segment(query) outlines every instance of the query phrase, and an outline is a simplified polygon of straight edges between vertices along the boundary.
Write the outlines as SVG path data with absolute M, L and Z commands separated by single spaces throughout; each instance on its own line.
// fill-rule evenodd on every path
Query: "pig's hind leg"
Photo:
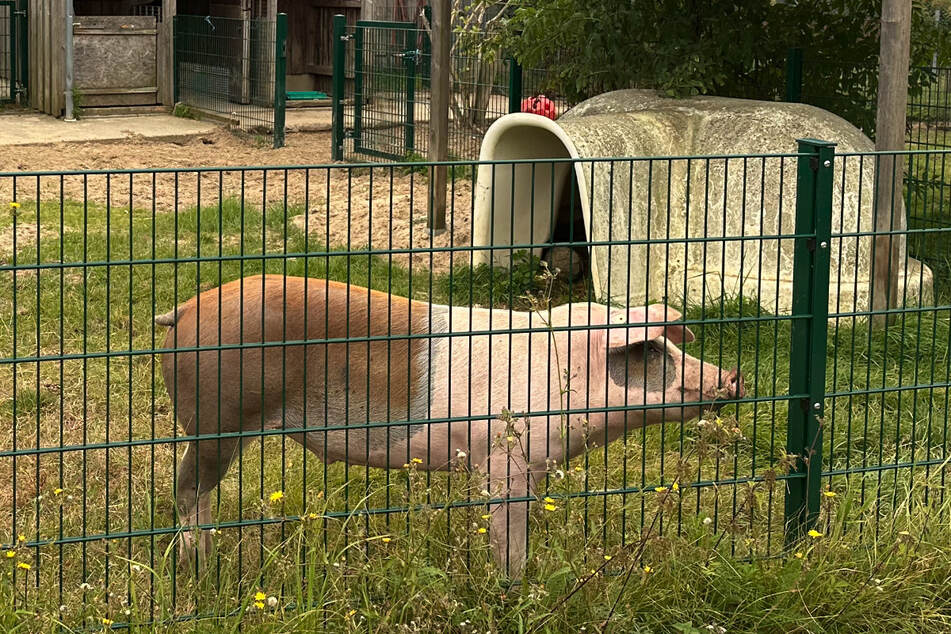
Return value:
M 239 439 L 233 438 L 215 438 L 207 440 L 188 442 L 178 468 L 176 487 L 176 500 L 179 519 L 182 524 L 192 528 L 181 533 L 180 550 L 181 559 L 193 567 L 197 548 L 198 567 L 203 567 L 212 545 L 210 532 L 207 528 L 199 531 L 196 527 L 200 525 L 209 525 L 212 521 L 210 494 L 219 483 L 238 453 Z

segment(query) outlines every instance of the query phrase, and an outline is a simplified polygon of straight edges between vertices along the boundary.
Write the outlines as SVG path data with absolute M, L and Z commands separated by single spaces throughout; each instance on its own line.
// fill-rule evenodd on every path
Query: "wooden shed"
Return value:
M 354 24 L 362 16 L 385 19 L 393 9 L 378 0 L 74 0 L 73 34 L 74 91 L 82 94 L 81 102 L 84 107 L 126 107 L 173 106 L 174 15 L 186 15 L 275 20 L 278 12 L 288 13 L 287 74 L 287 91 L 329 91 L 332 83 L 332 17 L 336 14 L 346 14 L 348 23 Z M 36 109 L 54 116 L 62 116 L 65 108 L 66 70 L 65 36 L 67 0 L 21 0 L 28 12 L 29 67 L 28 80 L 29 103 Z

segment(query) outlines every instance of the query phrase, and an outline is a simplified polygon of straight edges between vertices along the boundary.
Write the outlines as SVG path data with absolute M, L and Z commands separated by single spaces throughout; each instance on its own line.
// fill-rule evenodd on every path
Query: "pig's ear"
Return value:
M 688 343 L 695 340 L 694 333 L 687 327 L 681 324 L 671 323 L 681 320 L 682 314 L 675 309 L 665 304 L 653 304 L 648 307 L 649 321 L 656 322 L 667 323 L 664 334 L 671 343 L 676 344 Z
M 663 316 L 662 311 L 656 312 L 651 309 L 654 307 L 637 307 L 627 311 L 619 310 L 613 310 L 609 312 L 609 322 L 612 326 L 607 331 L 607 345 L 608 349 L 622 348 L 634 344 L 652 340 L 664 335 Z M 630 324 L 644 324 L 648 325 L 630 326 Z M 652 322 L 661 322 L 656 325 Z
M 682 325 L 671 323 L 680 320 L 682 316 L 680 312 L 675 309 L 664 304 L 653 304 L 647 307 L 637 307 L 626 311 L 618 310 L 609 312 L 609 322 L 620 326 L 608 328 L 607 341 L 607 348 L 612 349 L 620 348 L 665 336 L 671 343 L 678 344 L 694 341 L 695 337 L 690 329 Z M 646 326 L 627 326 L 627 324 L 646 324 Z

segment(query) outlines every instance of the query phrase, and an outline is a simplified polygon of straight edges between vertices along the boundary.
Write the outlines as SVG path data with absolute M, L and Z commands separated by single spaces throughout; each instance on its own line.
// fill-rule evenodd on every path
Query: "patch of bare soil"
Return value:
M 466 245 L 470 239 L 471 186 L 468 179 L 457 179 L 450 196 L 446 232 L 433 237 L 426 227 L 429 178 L 423 175 L 396 168 L 329 166 L 331 140 L 328 132 L 290 134 L 285 147 L 277 150 L 221 130 L 183 142 L 166 142 L 135 138 L 119 143 L 65 143 L 11 147 L 0 153 L 0 172 L 46 171 L 83 173 L 0 177 L 0 201 L 18 200 L 25 206 L 38 202 L 58 204 L 60 200 L 135 209 L 136 213 L 166 213 L 233 200 L 272 212 L 287 210 L 288 220 L 306 228 L 317 243 L 338 247 L 385 249 L 407 249 Z M 449 265 L 449 253 L 435 254 L 432 267 L 440 271 Z M 115 170 L 139 170 L 160 169 L 169 171 L 120 173 Z M 421 266 L 429 266 L 429 252 L 418 259 Z M 399 255 L 393 259 L 405 264 L 409 258 Z

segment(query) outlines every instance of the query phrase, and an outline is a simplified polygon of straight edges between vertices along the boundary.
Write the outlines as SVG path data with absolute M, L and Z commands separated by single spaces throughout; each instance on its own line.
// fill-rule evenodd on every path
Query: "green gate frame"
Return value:
M 20 26 L 18 4 L 17 0 L 0 0 L 0 7 L 7 7 L 9 19 L 8 30 L 9 35 L 6 39 L 5 50 L 0 50 L 0 57 L 8 57 L 10 76 L 6 93 L 0 92 L 0 103 L 11 102 L 15 100 L 21 80 L 21 74 L 19 70 L 19 63 L 18 54 L 20 50 L 18 34 Z
M 421 53 L 415 46 L 417 26 L 413 22 L 358 20 L 353 34 L 354 44 L 354 123 L 352 133 L 354 152 L 376 157 L 393 160 L 402 160 L 415 150 L 415 89 L 417 70 Z M 364 142 L 363 125 L 363 111 L 366 104 L 364 92 L 364 79 L 366 72 L 364 55 L 365 49 L 365 34 L 367 29 L 390 29 L 397 37 L 397 49 L 392 54 L 401 58 L 403 62 L 404 84 L 404 103 L 402 127 L 404 132 L 403 153 L 387 152 Z

